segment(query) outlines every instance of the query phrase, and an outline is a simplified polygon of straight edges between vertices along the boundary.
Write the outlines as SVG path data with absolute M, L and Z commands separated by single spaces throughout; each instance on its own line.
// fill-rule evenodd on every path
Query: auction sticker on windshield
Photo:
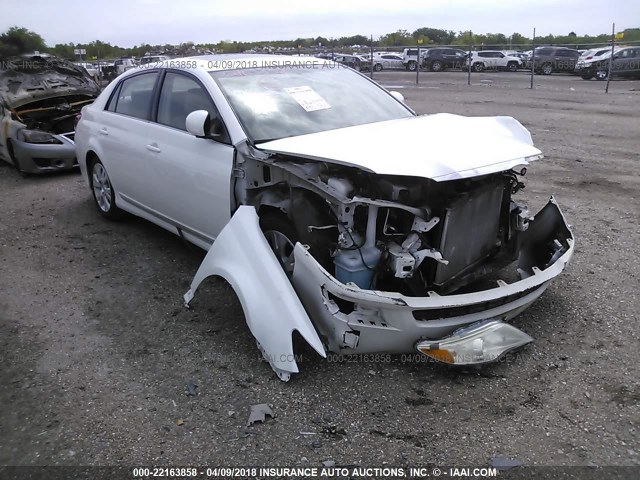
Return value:
M 301 86 L 299 87 L 295 87 L 285 88 L 285 91 L 294 98 L 294 100 L 308 112 L 327 109 L 332 107 L 316 92 L 310 86 Z

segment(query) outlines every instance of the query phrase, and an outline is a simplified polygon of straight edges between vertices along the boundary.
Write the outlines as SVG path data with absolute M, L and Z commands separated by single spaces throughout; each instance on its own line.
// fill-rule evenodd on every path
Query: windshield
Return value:
M 263 68 L 210 72 L 230 104 L 249 137 L 256 142 L 314 133 L 328 130 L 413 116 L 411 111 L 382 89 L 350 69 L 332 64 L 310 68 Z

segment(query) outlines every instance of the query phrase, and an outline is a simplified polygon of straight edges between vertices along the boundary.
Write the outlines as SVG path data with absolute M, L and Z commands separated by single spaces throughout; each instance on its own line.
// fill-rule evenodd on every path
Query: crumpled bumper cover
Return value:
M 574 251 L 574 237 L 553 197 L 530 223 L 521 246 L 518 268 L 522 279 L 509 285 L 499 279 L 495 288 L 476 292 L 440 296 L 430 291 L 427 297 L 407 297 L 395 292 L 363 290 L 354 285 L 341 283 L 319 265 L 302 244 L 298 243 L 294 247 L 295 266 L 290 282 L 260 231 L 258 215 L 252 207 L 240 207 L 209 250 L 184 297 L 188 305 L 200 284 L 209 275 L 221 275 L 232 285 L 242 304 L 248 326 L 255 337 L 264 356 L 281 380 L 288 380 L 291 373 L 298 373 L 291 338 L 292 332 L 297 331 L 321 356 L 325 356 L 325 347 L 330 351 L 348 353 L 410 353 L 431 340 L 445 339 L 461 328 L 487 320 L 506 322 L 524 310 L 545 291 L 551 281 L 563 271 Z
M 21 170 L 26 173 L 45 173 L 55 171 L 72 169 L 77 165 L 74 141 L 72 139 L 72 134 L 58 135 L 53 135 L 61 144 L 37 144 L 24 142 L 15 138 L 11 140 L 12 142 L 14 154 L 18 160 Z

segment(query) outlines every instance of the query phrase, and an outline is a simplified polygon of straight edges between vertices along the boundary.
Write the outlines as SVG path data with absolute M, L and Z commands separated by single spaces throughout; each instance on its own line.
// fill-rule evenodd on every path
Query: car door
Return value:
M 613 74 L 616 76 L 624 76 L 628 74 L 631 68 L 631 64 L 633 59 L 634 53 L 633 49 L 628 48 L 614 54 L 614 58 L 612 66 Z
M 146 161 L 147 130 L 149 123 L 153 93 L 159 78 L 159 70 L 154 70 L 135 74 L 123 79 L 113 93 L 104 110 L 98 117 L 97 132 L 98 141 L 101 147 L 101 159 L 105 165 L 115 190 L 127 202 L 148 205 L 152 188 L 148 181 Z
M 569 71 L 573 72 L 576 63 L 580 53 L 569 50 L 557 50 L 555 58 L 556 62 L 556 69 L 559 71 Z
M 630 56 L 629 61 L 629 66 L 628 75 L 631 76 L 638 77 L 640 74 L 640 48 L 634 48 Z
M 454 66 L 455 64 L 456 59 L 455 50 L 447 48 L 448 49 L 443 49 L 441 52 L 441 58 L 445 67 L 449 68 Z
M 507 67 L 507 57 L 501 52 L 494 52 L 494 54 L 493 55 L 496 67 L 497 68 L 503 69 Z
M 382 55 L 380 58 L 381 61 L 384 69 L 393 69 L 398 68 L 402 66 L 402 62 L 396 56 L 392 55 Z
M 157 105 L 156 122 L 149 125 L 147 149 L 149 180 L 155 186 L 152 208 L 162 221 L 175 225 L 182 233 L 195 243 L 204 246 L 211 243 L 230 219 L 231 211 L 231 178 L 234 156 L 234 149 L 230 142 L 228 133 L 209 93 L 201 82 L 194 76 L 187 72 L 167 70 L 162 81 Z M 186 116 L 196 110 L 205 110 L 209 112 L 211 120 L 210 138 L 198 138 L 186 131 Z

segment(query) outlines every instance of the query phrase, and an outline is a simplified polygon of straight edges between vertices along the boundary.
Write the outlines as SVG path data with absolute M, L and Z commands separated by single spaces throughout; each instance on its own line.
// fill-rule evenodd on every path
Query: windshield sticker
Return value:
M 284 89 L 305 111 L 310 112 L 332 108 L 329 104 L 309 86 L 302 86 L 300 87 L 293 87 Z

